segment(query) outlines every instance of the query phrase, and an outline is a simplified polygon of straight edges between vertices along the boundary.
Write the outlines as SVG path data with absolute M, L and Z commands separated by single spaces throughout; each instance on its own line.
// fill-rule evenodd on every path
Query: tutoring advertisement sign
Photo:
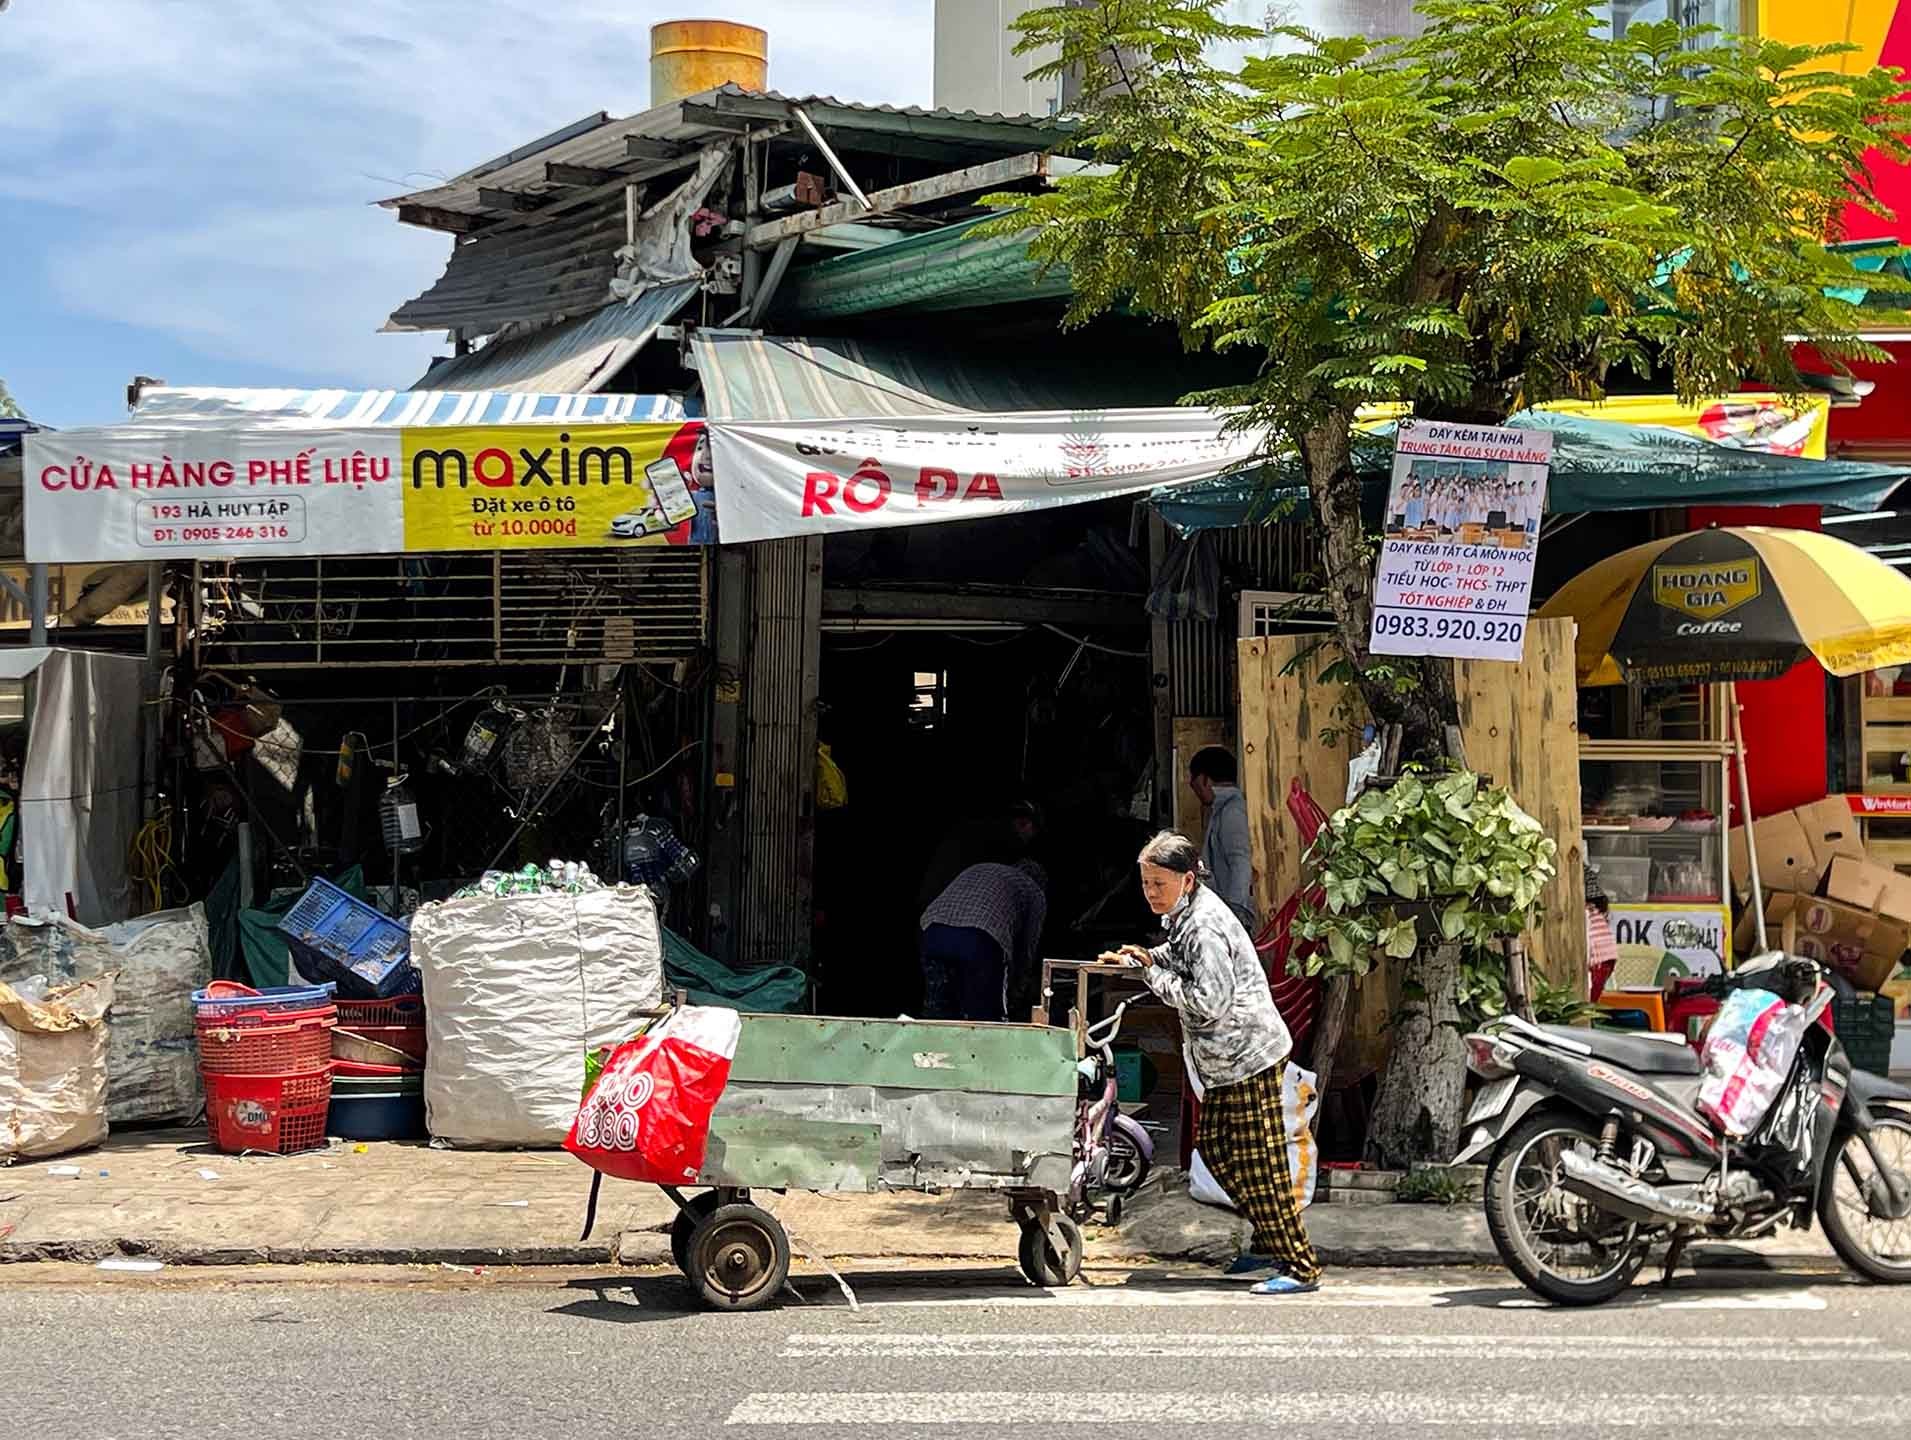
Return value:
M 172 430 L 142 427 L 44 432 L 28 437 L 24 465 L 26 558 L 36 563 L 549 549 L 700 543 L 713 539 L 708 478 L 696 465 L 700 426 L 693 424 L 560 424 L 307 429 L 223 427 Z
M 1217 413 L 1187 408 L 1112 411 L 1039 412 L 882 420 L 710 422 L 714 468 L 722 498 L 722 539 L 728 543 L 1002 516 L 1150 491 L 1160 485 L 1205 478 L 1244 466 L 1262 448 L 1257 433 L 1231 431 Z
M 1392 477 L 1376 583 L 1370 649 L 1377 654 L 1441 656 L 1512 661 L 1521 660 L 1553 439 L 1552 432 L 1422 421 L 1403 421 L 1397 429 Z

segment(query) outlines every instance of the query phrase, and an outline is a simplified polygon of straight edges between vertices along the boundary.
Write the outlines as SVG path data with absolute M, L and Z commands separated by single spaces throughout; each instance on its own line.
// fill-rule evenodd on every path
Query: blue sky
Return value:
M 32 418 L 58 426 L 111 423 L 124 415 L 124 386 L 137 373 L 179 384 L 407 386 L 444 347 L 443 335 L 378 335 L 386 314 L 441 273 L 450 240 L 399 223 L 370 202 L 427 185 L 599 109 L 625 115 L 646 107 L 649 24 L 685 14 L 719 14 L 771 30 L 771 85 L 790 94 L 825 93 L 872 103 L 929 103 L 932 0 L 721 0 L 717 5 L 633 4 L 626 0 L 357 0 L 334 6 L 287 0 L 13 0 L 0 11 L 0 375 Z

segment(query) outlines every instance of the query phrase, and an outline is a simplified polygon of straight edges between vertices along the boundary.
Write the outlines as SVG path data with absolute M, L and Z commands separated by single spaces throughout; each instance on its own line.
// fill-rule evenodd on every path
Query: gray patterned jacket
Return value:
M 1189 1059 L 1204 1088 L 1236 1084 L 1260 1074 L 1288 1057 L 1293 1043 L 1273 1002 L 1265 972 L 1245 928 L 1226 903 L 1204 884 L 1180 908 L 1163 917 L 1168 939 L 1149 951 L 1153 964 L 1142 973 L 1152 991 L 1179 1010 Z

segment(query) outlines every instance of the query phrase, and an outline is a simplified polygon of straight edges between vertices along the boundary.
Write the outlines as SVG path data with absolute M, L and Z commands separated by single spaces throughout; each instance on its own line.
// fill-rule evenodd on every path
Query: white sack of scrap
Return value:
M 628 1038 L 664 995 L 661 933 L 652 898 L 643 888 L 622 886 L 575 894 L 473 895 L 423 907 L 411 925 L 412 959 L 422 975 L 428 1040 L 425 1094 L 429 1134 L 452 1144 L 476 1147 L 559 1147 L 581 1103 L 586 1051 Z
M 21 1158 L 45 1158 L 97 1145 L 107 1137 L 107 1032 L 104 1017 L 114 998 L 114 977 L 107 975 L 55 990 L 36 1000 L 0 982 L 0 1165 Z
M 164 911 L 95 930 L 61 916 L 32 919 L 17 917 L 8 923 L 0 966 L 0 981 L 15 981 L 39 973 L 63 983 L 108 975 L 117 976 L 108 1023 L 108 1120 L 115 1125 L 194 1120 L 203 1110 L 192 994 L 211 982 L 211 963 L 207 918 L 202 904 Z

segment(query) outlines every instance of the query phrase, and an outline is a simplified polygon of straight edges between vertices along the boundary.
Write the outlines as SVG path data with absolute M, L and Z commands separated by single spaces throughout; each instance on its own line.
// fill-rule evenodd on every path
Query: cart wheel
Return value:
M 1039 1222 L 1025 1222 L 1022 1228 L 1018 1254 L 1021 1271 L 1031 1284 L 1041 1288 L 1058 1288 L 1071 1284 L 1079 1275 L 1083 1260 L 1084 1244 L 1081 1229 L 1073 1219 L 1063 1214 L 1056 1214 L 1053 1220 L 1054 1228 L 1060 1233 L 1066 1248 L 1065 1253 L 1058 1254 L 1046 1228 Z
M 787 1278 L 791 1258 L 787 1235 L 775 1217 L 752 1204 L 742 1203 L 718 1206 L 695 1226 L 688 1247 L 691 1263 L 688 1274 L 704 1301 L 716 1309 L 749 1310 L 761 1307 L 778 1294 Z
M 694 1196 L 679 1210 L 670 1227 L 671 1252 L 677 1268 L 687 1276 L 691 1275 L 690 1262 L 690 1238 L 697 1225 L 719 1206 L 720 1193 L 713 1189 Z

